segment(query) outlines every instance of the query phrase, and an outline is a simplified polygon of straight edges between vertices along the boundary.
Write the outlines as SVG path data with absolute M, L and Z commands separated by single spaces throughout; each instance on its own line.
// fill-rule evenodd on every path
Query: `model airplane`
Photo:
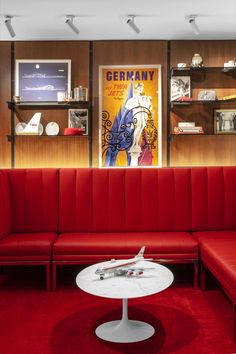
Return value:
M 134 267 L 132 266 L 134 265 L 141 261 L 146 260 L 153 260 L 151 259 L 145 259 L 143 256 L 145 250 L 145 246 L 143 246 L 140 250 L 138 254 L 133 258 L 125 260 L 118 260 L 112 259 L 110 263 L 112 265 L 101 268 L 98 268 L 95 272 L 95 274 L 99 275 L 101 280 L 103 280 L 106 274 L 118 276 L 124 275 L 127 276 L 139 276 L 143 274 L 145 270 L 153 269 L 154 268 Z

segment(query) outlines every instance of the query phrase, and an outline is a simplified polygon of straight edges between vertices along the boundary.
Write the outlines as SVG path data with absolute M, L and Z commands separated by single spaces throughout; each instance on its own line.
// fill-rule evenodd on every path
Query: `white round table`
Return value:
M 128 299 L 142 297 L 154 294 L 162 291 L 170 286 L 174 278 L 172 272 L 167 268 L 154 262 L 144 261 L 139 262 L 133 267 L 138 268 L 144 268 L 144 273 L 139 276 L 125 276 L 105 275 L 105 277 L 102 281 L 99 276 L 94 273 L 99 268 L 110 265 L 110 261 L 108 262 L 104 262 L 87 267 L 78 274 L 76 278 L 76 282 L 78 287 L 88 293 L 101 297 L 117 299 L 122 299 L 122 319 L 120 320 L 108 322 L 101 325 L 96 329 L 96 335 L 101 338 L 108 341 L 120 343 L 129 343 L 141 341 L 150 337 L 154 334 L 155 330 L 150 324 L 144 322 L 129 320 L 128 317 Z

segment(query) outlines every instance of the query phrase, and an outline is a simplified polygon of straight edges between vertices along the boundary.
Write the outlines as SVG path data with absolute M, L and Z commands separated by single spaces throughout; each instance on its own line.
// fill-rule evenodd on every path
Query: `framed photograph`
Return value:
M 214 130 L 215 134 L 236 134 L 236 108 L 234 109 L 216 109 L 214 112 Z
M 170 95 L 171 99 L 171 101 L 173 101 L 185 99 L 190 99 L 191 97 L 191 83 L 190 76 L 173 76 L 171 79 L 171 88 L 170 86 L 171 91 Z
M 69 109 L 68 112 L 68 127 L 71 128 L 82 128 L 83 132 L 82 134 L 84 135 L 88 135 L 88 109 Z
M 15 96 L 20 96 L 22 101 L 31 101 L 29 102 L 38 101 L 58 101 L 58 92 L 70 92 L 71 88 L 71 59 L 63 60 L 31 60 L 25 59 L 23 60 L 16 60 L 15 65 Z

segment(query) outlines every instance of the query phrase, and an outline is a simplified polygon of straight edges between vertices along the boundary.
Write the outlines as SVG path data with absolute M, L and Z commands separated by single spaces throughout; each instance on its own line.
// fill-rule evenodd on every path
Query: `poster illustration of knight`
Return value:
M 99 75 L 99 120 L 100 133 L 99 140 L 100 147 L 99 158 L 100 167 L 116 167 L 161 166 L 161 65 L 145 65 L 143 66 L 100 66 Z

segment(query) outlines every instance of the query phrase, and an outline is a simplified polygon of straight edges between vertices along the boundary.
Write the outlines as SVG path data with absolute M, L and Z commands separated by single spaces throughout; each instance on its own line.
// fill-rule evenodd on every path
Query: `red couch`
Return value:
M 191 174 L 192 194 L 192 235 L 199 243 L 201 266 L 201 287 L 205 290 L 206 269 L 212 273 L 233 303 L 234 331 L 234 339 L 236 342 L 236 167 L 230 167 L 218 168 L 193 168 Z
M 191 176 L 190 169 L 181 169 L 74 169 L 65 169 L 60 171 L 59 214 L 59 236 L 56 240 L 53 247 L 53 288 L 56 288 L 56 266 L 67 264 L 81 264 L 92 263 L 113 258 L 133 257 L 142 245 L 146 246 L 146 256 L 158 261 L 167 262 L 193 263 L 195 267 L 195 286 L 197 286 L 198 244 L 189 233 L 191 222 Z
M 53 289 L 56 289 L 56 267 L 68 264 L 88 264 L 112 258 L 132 257 L 142 245 L 146 245 L 146 256 L 161 262 L 194 263 L 194 283 L 197 287 L 197 280 L 199 251 L 202 265 L 202 284 L 204 285 L 205 269 L 209 269 L 220 283 L 234 304 L 234 321 L 236 322 L 236 188 L 236 167 L 215 167 L 203 168 L 190 168 L 136 169 L 30 169 L 0 170 L 0 265 L 42 265 L 46 267 L 46 276 L 47 288 L 50 289 L 50 268 L 52 264 Z
M 48 291 L 50 288 L 50 277 L 51 273 L 50 271 L 52 256 L 52 246 L 57 236 L 58 228 L 58 208 L 59 170 L 50 170 L 34 169 L 36 170 L 25 169 L 19 170 L 15 169 L 13 170 L 0 170 L 0 177 L 0 265 L 40 265 L 46 267 L 46 284 Z

